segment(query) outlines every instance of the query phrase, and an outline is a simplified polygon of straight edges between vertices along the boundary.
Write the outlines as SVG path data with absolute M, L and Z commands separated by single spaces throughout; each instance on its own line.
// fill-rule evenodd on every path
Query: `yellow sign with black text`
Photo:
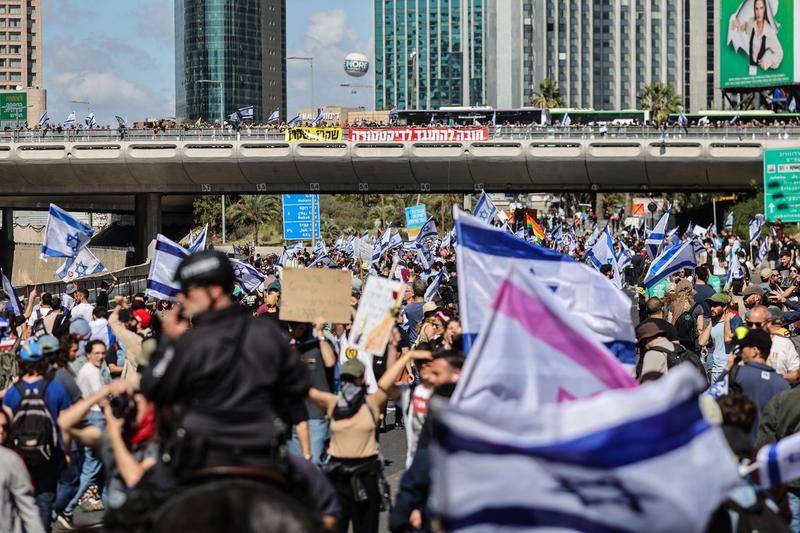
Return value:
M 335 142 L 343 140 L 343 130 L 340 128 L 290 128 L 285 130 L 285 138 L 287 142 Z

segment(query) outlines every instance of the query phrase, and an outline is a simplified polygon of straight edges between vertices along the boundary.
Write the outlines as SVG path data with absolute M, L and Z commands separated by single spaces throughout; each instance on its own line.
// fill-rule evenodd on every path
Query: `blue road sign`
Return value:
M 284 240 L 310 240 L 313 238 L 320 239 L 320 219 L 319 196 L 310 194 L 282 194 L 283 214 L 283 236 Z M 312 225 L 314 225 L 316 235 L 312 238 Z

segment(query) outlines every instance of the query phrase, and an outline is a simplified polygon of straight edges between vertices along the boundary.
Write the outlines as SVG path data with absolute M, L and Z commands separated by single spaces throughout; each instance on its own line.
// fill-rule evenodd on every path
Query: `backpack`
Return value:
M 683 345 L 675 345 L 675 351 L 670 351 L 659 346 L 655 346 L 648 349 L 666 354 L 667 364 L 667 368 L 670 369 L 680 364 L 688 363 L 695 367 L 705 380 L 708 385 L 708 374 L 700 356 L 696 352 L 686 349 Z
M 47 330 L 44 323 L 44 318 L 42 314 L 40 308 L 36 310 L 37 317 L 33 324 L 31 328 L 31 336 L 36 339 L 48 334 Z
M 791 531 L 782 517 L 776 504 L 760 489 L 754 487 L 756 502 L 748 507 L 744 507 L 731 498 L 726 499 L 714 514 L 710 523 L 706 531 L 729 531 L 735 533 L 770 532 L 782 533 Z
M 15 450 L 23 459 L 29 469 L 44 465 L 51 461 L 58 444 L 55 424 L 44 399 L 46 390 L 51 381 L 45 377 L 38 386 L 32 389 L 27 387 L 20 381 L 14 385 L 21 397 L 21 401 L 12 420 L 10 428 L 10 448 Z
M 682 344 L 685 343 L 695 346 L 698 335 L 697 328 L 692 314 L 699 304 L 695 303 L 690 309 L 678 317 L 674 324 L 678 335 L 678 339 Z

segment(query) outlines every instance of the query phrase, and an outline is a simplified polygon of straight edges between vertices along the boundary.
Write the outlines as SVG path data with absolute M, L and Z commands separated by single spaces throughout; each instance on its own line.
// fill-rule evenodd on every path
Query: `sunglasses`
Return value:
M 762 322 L 755 322 L 747 321 L 746 323 L 748 327 L 753 328 L 758 328 L 762 327 L 764 323 Z

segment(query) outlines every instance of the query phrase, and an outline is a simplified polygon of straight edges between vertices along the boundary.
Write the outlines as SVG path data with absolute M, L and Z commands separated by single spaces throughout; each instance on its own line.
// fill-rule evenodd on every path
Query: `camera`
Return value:
M 119 396 L 112 397 L 109 403 L 113 417 L 125 420 L 136 418 L 137 410 L 136 403 L 130 395 L 126 394 L 123 394 Z

